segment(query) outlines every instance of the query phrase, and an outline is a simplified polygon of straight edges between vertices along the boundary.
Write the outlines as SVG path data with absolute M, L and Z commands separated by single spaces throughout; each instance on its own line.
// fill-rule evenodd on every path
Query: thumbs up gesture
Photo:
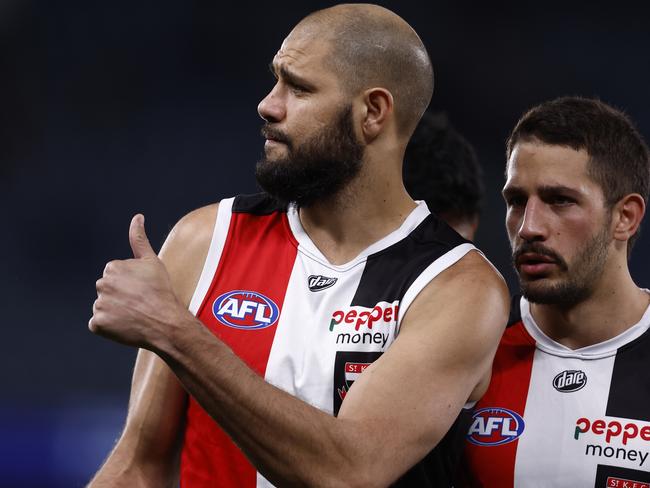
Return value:
M 164 339 L 170 328 L 179 323 L 180 317 L 189 313 L 178 300 L 173 291 L 170 279 L 165 266 L 151 247 L 144 228 L 144 215 L 138 214 L 132 218 L 129 230 L 129 239 L 134 259 L 110 261 L 106 266 L 102 277 L 96 282 L 97 298 L 93 306 L 93 315 L 88 324 L 89 329 L 94 333 L 124 344 L 153 350 Z
M 145 231 L 144 222 L 144 216 L 141 214 L 136 214 L 131 221 L 129 231 L 129 242 L 135 259 L 150 259 L 157 258 L 157 255 L 151 246 Z

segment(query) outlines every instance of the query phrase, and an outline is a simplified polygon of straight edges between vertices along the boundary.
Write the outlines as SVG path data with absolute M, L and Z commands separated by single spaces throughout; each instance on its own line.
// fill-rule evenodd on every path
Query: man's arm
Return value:
M 136 259 L 121 263 L 98 284 L 100 308 L 88 325 L 92 331 L 123 343 L 143 347 L 156 352 L 173 370 L 189 392 L 235 441 L 262 474 L 275 484 L 321 486 L 385 486 L 394 481 L 438 443 L 455 419 L 463 404 L 488 373 L 497 344 L 507 319 L 508 307 L 507 291 L 502 279 L 480 254 L 470 253 L 433 280 L 414 301 L 403 320 L 401 333 L 389 350 L 363 373 L 348 393 L 337 418 L 328 415 L 267 383 L 250 369 L 223 343 L 178 304 L 173 292 L 165 286 L 166 271 L 149 246 L 141 217 L 135 216 L 130 231 L 132 245 Z
M 116 445 L 104 464 L 90 483 L 89 488 L 128 487 L 173 487 L 178 475 L 179 433 L 186 395 L 181 385 L 165 363 L 150 351 L 139 350 L 134 371 L 129 406 L 125 428 Z
M 154 487 L 177 486 L 179 459 L 182 436 L 182 424 L 187 398 L 187 394 L 172 371 L 156 354 L 142 348 L 138 353 L 133 376 L 127 418 L 124 430 L 115 447 L 90 484 L 90 488 L 149 486 Z M 197 283 L 208 248 L 216 214 L 216 205 L 200 209 L 187 215 L 174 227 L 163 246 L 159 256 L 169 273 L 174 292 L 184 306 L 188 306 Z

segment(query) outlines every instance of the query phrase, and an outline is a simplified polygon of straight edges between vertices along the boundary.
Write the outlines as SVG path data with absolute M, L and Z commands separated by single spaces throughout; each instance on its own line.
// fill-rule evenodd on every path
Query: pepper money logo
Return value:
M 232 328 L 244 330 L 257 330 L 266 328 L 271 326 L 278 320 L 279 314 L 279 308 L 271 299 L 257 292 L 241 290 L 236 290 L 225 293 L 218 297 L 214 302 L 212 308 L 213 314 L 218 321 L 227 326 Z
M 650 454 L 650 423 L 632 419 L 616 418 L 609 417 L 593 419 L 583 417 L 578 419 L 577 418 L 573 436 L 576 441 L 585 440 L 585 456 L 608 459 L 615 458 L 617 463 L 626 462 L 646 469 L 650 463 L 646 464 Z
M 374 307 L 352 306 L 346 309 L 334 311 L 330 319 L 329 330 L 336 333 L 336 344 L 375 344 L 385 348 L 392 332 L 393 333 L 397 323 L 399 310 L 399 300 L 392 303 L 386 302 L 379 302 Z
M 497 407 L 488 407 L 476 411 L 473 415 L 473 421 L 467 436 L 468 441 L 476 445 L 483 446 L 495 446 L 505 444 L 513 441 L 521 436 L 525 428 L 525 423 L 522 417 L 517 413 L 508 409 Z

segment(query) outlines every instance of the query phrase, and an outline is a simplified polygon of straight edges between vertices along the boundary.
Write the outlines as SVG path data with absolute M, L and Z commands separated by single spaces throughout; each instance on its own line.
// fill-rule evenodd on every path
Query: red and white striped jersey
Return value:
M 528 300 L 517 297 L 513 302 L 511 318 L 496 355 L 491 383 L 486 394 L 476 406 L 467 438 L 463 472 L 468 475 L 467 486 L 500 487 L 649 488 L 650 479 L 650 308 L 639 322 L 618 336 L 604 342 L 575 350 L 570 349 L 548 338 L 539 328 L 531 315 Z
M 263 194 L 224 200 L 219 206 L 214 233 L 206 261 L 190 306 L 191 311 L 244 361 L 268 382 L 328 413 L 336 415 L 346 393 L 363 370 L 389 348 L 399 332 L 402 317 L 420 291 L 436 276 L 475 248 L 429 212 L 425 204 L 420 203 L 398 229 L 372 245 L 351 261 L 342 265 L 331 265 L 303 231 L 296 208 L 279 206 Z M 181 462 L 181 484 L 183 488 L 206 487 L 260 487 L 271 485 L 254 468 L 230 439 L 195 401 L 190 397 Z M 412 486 L 446 486 L 439 481 L 449 476 L 449 462 L 434 451 L 403 478 Z

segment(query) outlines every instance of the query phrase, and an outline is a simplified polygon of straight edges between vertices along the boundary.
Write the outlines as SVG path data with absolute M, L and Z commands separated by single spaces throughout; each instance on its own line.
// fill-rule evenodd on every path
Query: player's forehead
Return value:
M 272 64 L 275 66 L 290 66 L 294 69 L 305 69 L 320 66 L 329 47 L 329 42 L 318 37 L 315 32 L 305 31 L 304 30 L 298 31 L 294 30 L 284 40 L 273 58 Z
M 594 182 L 588 172 L 589 154 L 584 150 L 576 150 L 570 147 L 543 143 L 538 141 L 519 142 L 514 146 L 506 167 L 506 182 L 504 190 L 511 187 L 525 188 L 532 191 L 536 188 L 543 187 L 561 186 L 574 188 L 578 190 L 592 186 Z

